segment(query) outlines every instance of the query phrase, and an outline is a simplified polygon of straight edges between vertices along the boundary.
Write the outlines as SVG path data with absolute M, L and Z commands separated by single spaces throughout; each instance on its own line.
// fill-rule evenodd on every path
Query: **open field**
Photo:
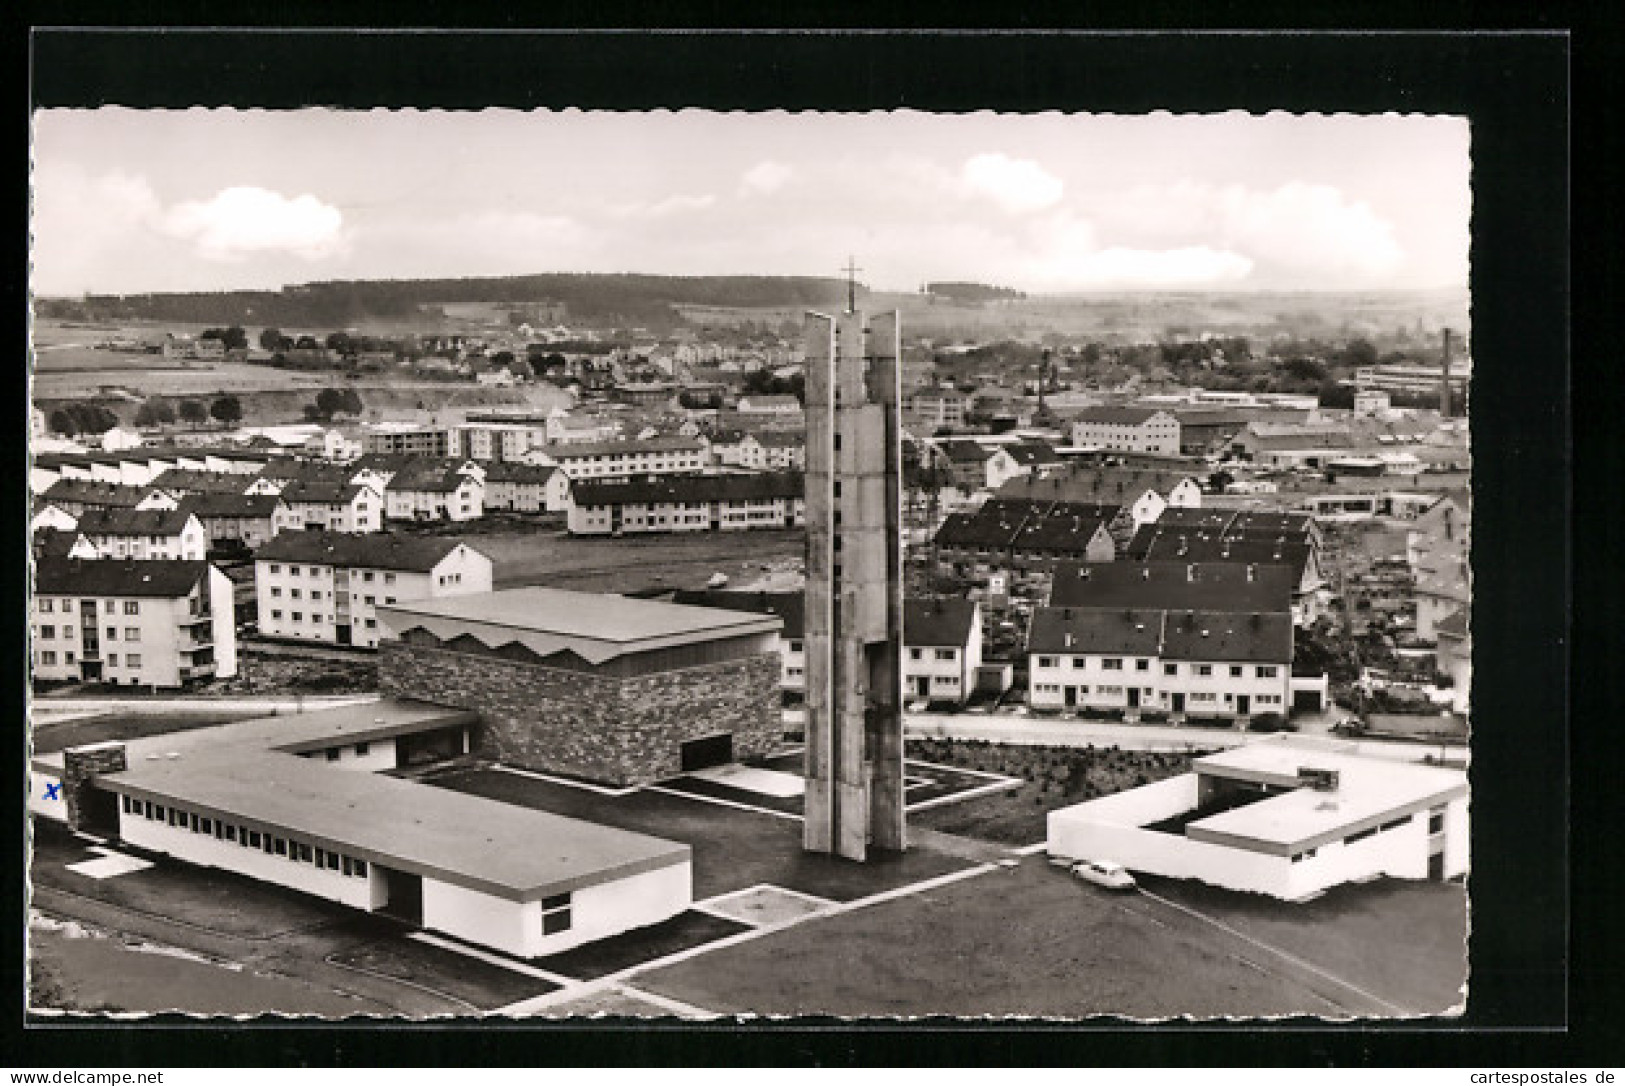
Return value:
M 699 588 L 717 571 L 730 577 L 729 587 L 740 587 L 789 567 L 800 568 L 805 535 L 799 530 L 700 533 L 638 537 L 573 537 L 556 528 L 505 523 L 488 530 L 461 525 L 439 529 L 437 533 L 458 537 L 493 560 L 495 588 L 539 585 L 583 591 L 626 592 L 649 588 Z
M 636 977 L 638 988 L 725 1014 L 888 1016 L 1034 1016 L 1068 1018 L 1109 1015 L 1137 1018 L 1304 1015 L 1342 1017 L 1440 1012 L 1454 1001 L 1438 999 L 1440 958 L 1415 952 L 1433 941 L 1434 915 L 1443 928 L 1459 910 L 1448 901 L 1460 888 L 1434 886 L 1399 895 L 1381 887 L 1356 888 L 1369 899 L 1361 909 L 1388 927 L 1362 947 L 1367 958 L 1357 979 L 1340 977 L 1332 966 L 1345 964 L 1339 954 L 1322 955 L 1313 945 L 1283 955 L 1263 938 L 1255 943 L 1143 894 L 1115 895 L 1082 883 L 1035 857 L 1014 868 L 997 869 L 922 892 L 791 927 Z M 1330 945 L 1357 945 L 1370 934 L 1368 920 L 1322 915 L 1318 927 Z M 1288 916 L 1295 905 L 1259 905 L 1260 910 Z

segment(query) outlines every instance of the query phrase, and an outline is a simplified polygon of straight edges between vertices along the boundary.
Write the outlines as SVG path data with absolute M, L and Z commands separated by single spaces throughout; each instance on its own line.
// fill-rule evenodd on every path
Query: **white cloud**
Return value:
M 1292 181 L 1267 191 L 1236 185 L 1216 186 L 1185 180 L 1173 184 L 1138 188 L 1113 201 L 1108 216 L 1116 236 L 1143 244 L 1154 241 L 1223 247 L 1245 253 L 1262 264 L 1303 277 L 1336 276 L 1341 284 L 1348 275 L 1372 278 L 1393 274 L 1403 266 L 1407 256 L 1396 240 L 1394 227 L 1363 201 L 1351 200 L 1336 186 Z
M 790 167 L 775 161 L 764 161 L 747 170 L 741 180 L 740 191 L 744 194 L 760 193 L 765 194 L 779 190 L 793 178 L 794 172 Z
M 224 189 L 207 201 L 188 201 L 177 205 L 163 216 L 162 229 L 167 233 L 193 242 L 199 255 L 210 260 L 239 261 L 252 254 L 282 252 L 314 260 L 342 251 L 345 247 L 342 212 L 307 193 L 290 199 L 278 193 L 250 185 Z
M 1001 153 L 989 153 L 975 156 L 966 161 L 961 171 L 961 179 L 968 191 L 991 199 L 1007 212 L 1018 213 L 1042 210 L 1058 203 L 1063 195 L 1063 182 L 1030 159 L 1013 159 Z
M 705 210 L 715 204 L 716 198 L 711 194 L 695 195 L 676 194 L 656 201 L 626 203 L 610 205 L 602 209 L 609 217 L 623 219 L 654 219 Z

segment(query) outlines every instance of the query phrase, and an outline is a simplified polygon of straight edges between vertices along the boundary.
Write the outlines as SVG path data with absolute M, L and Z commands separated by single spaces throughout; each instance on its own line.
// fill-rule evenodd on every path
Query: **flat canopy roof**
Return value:
M 1222 842 L 1283 855 L 1337 840 L 1349 834 L 1466 795 L 1467 779 L 1462 771 L 1369 757 L 1325 747 L 1274 739 L 1245 745 L 1194 760 L 1193 769 L 1199 774 L 1293 788 L 1288 792 L 1241 806 L 1190 823 L 1186 830 L 1193 839 Z M 1338 775 L 1338 788 L 1326 792 L 1299 785 L 1299 769 L 1334 770 Z
M 477 723 L 478 713 L 408 699 L 384 699 L 313 712 L 267 717 L 128 741 L 126 748 L 128 770 L 96 775 L 98 787 L 295 837 L 389 868 L 430 877 L 513 900 L 528 901 L 685 862 L 691 854 L 687 845 L 436 787 L 298 756 L 299 752 Z M 61 754 L 36 756 L 35 767 L 60 774 Z
M 480 594 L 406 602 L 378 607 L 378 614 L 396 634 L 419 625 L 444 640 L 468 632 L 493 645 L 519 640 L 544 656 L 568 648 L 596 665 L 614 657 L 674 646 L 778 632 L 783 623 L 777 616 L 721 609 L 703 608 L 604 594 L 531 587 Z
M 251 753 L 235 747 L 197 748 L 174 759 L 134 762 L 126 772 L 98 776 L 98 787 L 145 799 L 176 804 L 216 817 L 241 820 L 397 870 L 437 879 L 516 901 L 529 901 L 685 862 L 692 851 L 687 845 L 423 784 L 275 752 Z

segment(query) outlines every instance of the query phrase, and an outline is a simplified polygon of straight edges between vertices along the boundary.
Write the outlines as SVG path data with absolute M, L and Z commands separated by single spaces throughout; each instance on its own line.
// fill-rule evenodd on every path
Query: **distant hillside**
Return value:
M 71 320 L 138 320 L 302 327 L 341 327 L 369 319 L 403 318 L 435 312 L 438 305 L 475 302 L 562 303 L 573 318 L 657 325 L 681 323 L 673 305 L 756 307 L 814 307 L 840 304 L 845 286 L 839 279 L 806 277 L 683 277 L 630 274 L 553 273 L 525 276 L 424 280 L 373 280 L 317 282 L 286 287 L 279 291 L 150 294 L 38 300 L 40 316 Z

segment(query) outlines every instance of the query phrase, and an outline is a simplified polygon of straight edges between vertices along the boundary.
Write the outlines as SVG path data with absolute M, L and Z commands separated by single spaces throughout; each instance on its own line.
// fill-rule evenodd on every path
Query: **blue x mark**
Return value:
M 60 783 L 47 783 L 45 789 L 45 799 L 50 800 L 56 800 L 60 799 Z

